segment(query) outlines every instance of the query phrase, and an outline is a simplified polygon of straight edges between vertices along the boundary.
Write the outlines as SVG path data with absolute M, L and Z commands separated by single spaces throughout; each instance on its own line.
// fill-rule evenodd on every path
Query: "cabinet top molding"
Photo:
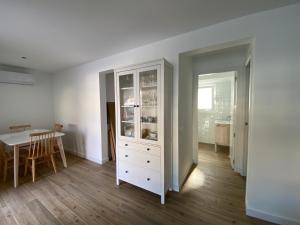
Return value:
M 138 63 L 125 66 L 119 67 L 118 67 L 115 69 L 114 70 L 115 73 L 122 71 L 125 71 L 134 69 L 138 67 L 141 68 L 156 65 L 160 64 L 164 64 L 169 67 L 172 68 L 173 68 L 172 64 L 168 62 L 165 58 L 163 58 L 159 59 L 145 62 Z

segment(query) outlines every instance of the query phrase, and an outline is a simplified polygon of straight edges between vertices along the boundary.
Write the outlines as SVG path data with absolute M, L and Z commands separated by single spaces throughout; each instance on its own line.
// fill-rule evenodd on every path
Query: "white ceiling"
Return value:
M 299 2 L 298 0 L 179 0 L 50 0 L 0 0 L 0 63 L 34 69 L 47 72 L 52 72 L 107 56 L 182 33 L 227 20 L 256 12 Z M 25 61 L 21 56 L 27 56 Z

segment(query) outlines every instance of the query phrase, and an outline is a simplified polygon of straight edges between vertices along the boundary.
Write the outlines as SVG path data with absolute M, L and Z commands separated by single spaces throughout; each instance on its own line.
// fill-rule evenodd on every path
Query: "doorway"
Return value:
M 244 44 L 236 46 L 204 53 L 197 53 L 197 51 L 187 54 L 190 61 L 190 71 L 193 75 L 193 91 L 192 95 L 193 101 L 193 153 L 194 163 L 198 164 L 198 154 L 199 132 L 201 132 L 209 127 L 212 133 L 216 130 L 211 128 L 216 126 L 216 121 L 211 118 L 209 122 L 207 122 L 199 128 L 198 119 L 198 94 L 199 74 L 207 77 L 212 76 L 221 78 L 224 71 L 235 73 L 235 78 L 231 78 L 232 85 L 231 96 L 231 108 L 232 112 L 226 116 L 222 114 L 219 115 L 218 120 L 221 118 L 223 124 L 225 120 L 230 120 L 231 125 L 219 124 L 219 132 L 224 133 L 229 133 L 229 143 L 218 144 L 218 142 L 224 142 L 221 140 L 217 140 L 217 144 L 215 145 L 216 140 L 213 140 L 214 135 L 210 134 L 210 140 L 203 143 L 211 144 L 217 147 L 217 153 L 219 148 L 224 150 L 224 146 L 229 148 L 230 163 L 233 170 L 243 176 L 246 176 L 247 150 L 245 150 L 245 146 L 247 146 L 247 134 L 245 134 L 245 126 L 250 122 L 246 122 L 246 112 L 249 112 L 249 106 L 247 103 L 247 89 L 249 92 L 250 76 L 246 76 L 246 64 L 251 47 L 249 44 Z M 217 121 L 218 124 L 221 121 Z
M 179 118 L 181 123 L 182 144 L 184 151 L 181 149 L 181 170 L 184 170 L 181 177 L 188 178 L 183 181 L 182 191 L 189 191 L 194 188 L 201 192 L 207 191 L 216 195 L 218 199 L 226 199 L 231 202 L 238 201 L 241 205 L 245 205 L 246 188 L 246 180 L 248 144 L 247 124 L 251 135 L 251 93 L 251 72 L 252 70 L 251 55 L 253 45 L 251 40 L 242 40 L 241 42 L 229 43 L 225 43 L 219 46 L 214 46 L 204 49 L 194 50 L 179 54 L 179 72 L 180 82 L 184 83 L 179 90 L 179 101 L 186 104 L 190 109 L 184 108 L 181 112 Z M 221 83 L 222 79 L 228 80 L 227 87 L 227 92 L 222 94 L 217 94 L 217 80 Z M 215 134 L 218 125 L 219 133 Z M 225 74 L 230 75 L 225 79 Z M 189 164 L 191 161 L 195 165 Z M 219 135 L 220 139 L 215 137 Z M 193 149 L 189 152 L 187 149 Z M 218 108 L 222 106 L 222 110 Z
M 199 151 L 205 149 L 207 150 L 212 149 L 218 155 L 226 153 L 230 161 L 230 165 L 234 170 L 235 144 L 234 140 L 235 116 L 236 100 L 235 96 L 237 73 L 236 71 L 230 71 L 228 72 L 224 72 L 198 75 L 198 99 L 197 103 L 198 117 L 198 145 Z
M 104 159 L 102 163 L 110 160 L 115 162 L 116 156 L 116 150 L 115 121 L 115 89 L 114 74 L 113 70 L 108 70 L 99 73 L 99 77 L 100 99 L 100 112 L 101 134 L 101 146 L 102 158 Z

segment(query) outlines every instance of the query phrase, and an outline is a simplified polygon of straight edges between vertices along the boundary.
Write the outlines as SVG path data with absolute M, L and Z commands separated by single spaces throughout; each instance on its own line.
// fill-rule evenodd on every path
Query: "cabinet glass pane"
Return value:
M 140 116 L 141 132 L 140 130 L 141 139 L 144 139 L 158 141 L 158 118 L 157 109 L 158 111 L 157 98 L 158 93 L 157 86 L 157 69 L 154 70 L 144 71 L 139 73 L 139 84 L 140 112 Z
M 119 89 L 120 97 L 120 119 L 121 129 L 120 127 L 121 136 L 132 137 L 136 136 L 135 135 L 134 123 L 135 119 L 134 102 L 134 75 L 132 74 L 129 74 L 125 75 L 119 76 L 119 85 L 120 91 Z

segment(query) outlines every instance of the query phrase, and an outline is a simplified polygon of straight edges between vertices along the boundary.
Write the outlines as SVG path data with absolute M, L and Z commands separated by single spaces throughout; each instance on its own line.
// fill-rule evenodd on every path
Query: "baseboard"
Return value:
M 105 158 L 105 159 L 100 160 L 100 164 L 103 164 L 109 161 L 109 158 Z
M 259 210 L 248 207 L 246 203 L 246 214 L 249 216 L 257 218 L 268 221 L 273 223 L 285 225 L 300 225 L 300 221 L 294 220 L 294 219 L 281 216 L 272 214 Z
M 180 187 L 178 185 L 174 185 L 173 183 L 173 187 L 172 190 L 176 192 L 179 192 L 180 191 Z
M 65 148 L 65 151 L 77 156 L 83 158 L 101 165 L 108 161 L 110 160 L 108 158 L 101 160 L 92 156 L 87 155 L 80 152 L 75 152 L 67 148 Z

